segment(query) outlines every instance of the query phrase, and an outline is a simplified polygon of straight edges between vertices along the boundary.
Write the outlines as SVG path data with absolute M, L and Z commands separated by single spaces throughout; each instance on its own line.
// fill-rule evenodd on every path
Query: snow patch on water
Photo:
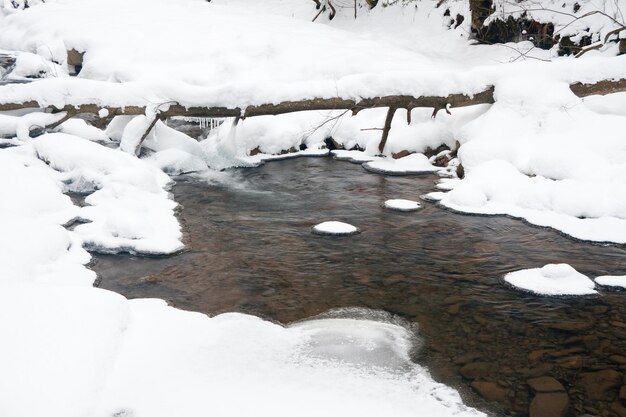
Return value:
M 317 234 L 328 235 L 351 235 L 359 233 L 359 229 L 356 227 L 347 223 L 336 221 L 328 221 L 315 225 L 312 229 L 313 233 Z
M 415 211 L 422 208 L 421 204 L 415 201 L 404 199 L 391 199 L 384 202 L 384 207 L 390 209 L 400 211 Z
M 616 287 L 626 289 L 626 275 L 621 276 L 600 276 L 595 278 L 595 282 L 600 285 L 610 287 Z
M 505 281 L 514 286 L 541 295 L 585 295 L 596 294 L 594 282 L 586 276 L 580 273 L 567 264 L 548 264 L 541 268 L 526 269 L 513 272 L 505 275 Z

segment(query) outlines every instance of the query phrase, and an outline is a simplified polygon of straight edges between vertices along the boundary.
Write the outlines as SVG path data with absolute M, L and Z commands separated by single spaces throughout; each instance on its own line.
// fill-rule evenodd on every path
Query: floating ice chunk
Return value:
M 578 272 L 568 264 L 548 264 L 541 268 L 526 269 L 513 272 L 505 275 L 505 281 L 516 287 L 541 295 L 581 295 L 596 294 L 594 282 L 586 276 Z
M 595 282 L 600 285 L 604 286 L 619 287 L 626 289 L 626 275 L 621 276 L 600 276 L 595 278 Z
M 422 208 L 421 204 L 415 201 L 404 199 L 391 199 L 384 202 L 383 206 L 386 208 L 399 211 L 403 211 L 407 212 L 411 211 L 415 211 Z
M 328 221 L 319 224 L 313 227 L 312 231 L 316 234 L 325 235 L 351 235 L 359 233 L 360 231 L 357 227 L 343 222 L 333 221 Z
M 432 165 L 424 154 L 419 153 L 415 153 L 399 159 L 381 158 L 374 161 L 367 162 L 362 166 L 367 170 L 373 172 L 394 175 L 426 174 L 438 171 L 440 168 Z

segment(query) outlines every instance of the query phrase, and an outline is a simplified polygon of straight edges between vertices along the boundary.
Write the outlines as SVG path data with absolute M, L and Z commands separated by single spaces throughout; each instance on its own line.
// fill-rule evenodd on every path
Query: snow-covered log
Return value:
M 399 95 L 370 98 L 365 98 L 358 100 L 339 98 L 318 98 L 295 101 L 287 101 L 275 104 L 265 104 L 249 106 L 245 108 L 209 107 L 187 107 L 177 104 L 165 104 L 160 106 L 159 113 L 163 118 L 176 116 L 197 117 L 247 117 L 273 115 L 312 110 L 341 110 L 350 109 L 355 114 L 362 110 L 383 107 L 410 109 L 421 107 L 431 107 L 437 110 L 445 108 L 448 104 L 453 107 L 460 107 L 494 102 L 493 93 L 495 88 L 491 87 L 471 96 L 463 94 L 451 94 L 447 96 L 426 96 L 418 97 Z M 70 105 L 60 108 L 52 106 L 46 107 L 46 110 L 53 112 L 67 112 L 71 114 L 81 114 L 85 113 L 98 114 L 103 108 L 95 104 L 85 104 L 77 107 Z M 109 116 L 122 115 L 138 115 L 145 114 L 147 107 L 139 106 L 125 106 L 121 107 L 106 107 Z M 0 104 L 0 111 L 34 108 L 42 108 L 37 101 L 28 101 L 23 103 L 6 103 Z

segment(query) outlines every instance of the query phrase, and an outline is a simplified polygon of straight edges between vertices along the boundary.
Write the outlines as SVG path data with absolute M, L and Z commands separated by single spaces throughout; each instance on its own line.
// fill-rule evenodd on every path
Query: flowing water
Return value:
M 572 414 L 620 415 L 622 404 L 617 399 L 620 381 L 598 390 L 592 372 L 610 369 L 623 379 L 626 369 L 626 292 L 601 291 L 599 296 L 571 298 L 548 298 L 521 292 L 504 284 L 504 273 L 565 261 L 585 275 L 626 274 L 626 247 L 599 246 L 567 238 L 552 230 L 537 228 L 507 217 L 483 217 L 455 214 L 426 201 L 422 210 L 406 214 L 381 208 L 382 201 L 392 198 L 419 199 L 420 195 L 434 190 L 436 176 L 384 176 L 365 172 L 359 165 L 322 158 L 304 158 L 272 162 L 260 167 L 232 172 L 232 180 L 216 183 L 181 177 L 172 191 L 181 206 L 179 218 L 184 228 L 187 251 L 171 257 L 145 258 L 123 255 L 96 255 L 93 266 L 101 279 L 99 285 L 130 297 L 159 297 L 180 308 L 214 314 L 233 311 L 249 313 L 286 324 L 341 307 L 361 307 L 386 311 L 417 323 L 424 345 L 414 359 L 429 367 L 435 378 L 458 389 L 469 404 L 502 415 L 526 415 L 533 394 L 525 380 L 544 375 L 556 377 L 569 393 Z M 326 220 L 342 220 L 359 227 L 363 233 L 348 237 L 328 237 L 311 234 L 311 226 Z M 474 381 L 494 382 L 483 386 L 482 396 L 469 385 Z

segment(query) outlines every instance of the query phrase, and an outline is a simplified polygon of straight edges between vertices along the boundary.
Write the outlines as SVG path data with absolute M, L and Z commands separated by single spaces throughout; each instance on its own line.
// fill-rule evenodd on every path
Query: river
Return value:
M 159 297 L 180 308 L 211 314 L 235 311 L 257 315 L 281 323 L 288 323 L 347 306 L 387 311 L 417 324 L 423 345 L 413 359 L 429 368 L 436 379 L 458 389 L 468 404 L 502 415 L 526 416 L 533 394 L 525 380 L 541 375 L 556 377 L 567 390 L 574 415 L 589 413 L 615 415 L 616 388 L 611 386 L 598 395 L 592 393 L 584 373 L 611 370 L 624 374 L 626 349 L 626 293 L 603 291 L 592 297 L 543 297 L 522 292 L 503 283 L 506 272 L 564 262 L 589 276 L 626 273 L 626 247 L 604 246 L 572 240 L 553 230 L 534 227 L 506 216 L 488 217 L 455 214 L 426 201 L 422 210 L 409 213 L 395 212 L 380 206 L 388 198 L 416 199 L 435 188 L 437 176 L 384 176 L 366 172 L 358 165 L 329 158 L 302 158 L 271 162 L 256 168 L 231 171 L 223 181 L 206 181 L 191 177 L 179 177 L 172 191 L 181 208 L 178 215 L 185 232 L 186 251 L 172 257 L 150 258 L 125 255 L 94 255 L 93 267 L 99 276 L 99 286 L 132 297 Z M 359 227 L 363 233 L 348 238 L 312 235 L 311 226 L 326 220 L 341 220 Z M 494 382 L 480 395 L 470 385 L 473 381 Z

